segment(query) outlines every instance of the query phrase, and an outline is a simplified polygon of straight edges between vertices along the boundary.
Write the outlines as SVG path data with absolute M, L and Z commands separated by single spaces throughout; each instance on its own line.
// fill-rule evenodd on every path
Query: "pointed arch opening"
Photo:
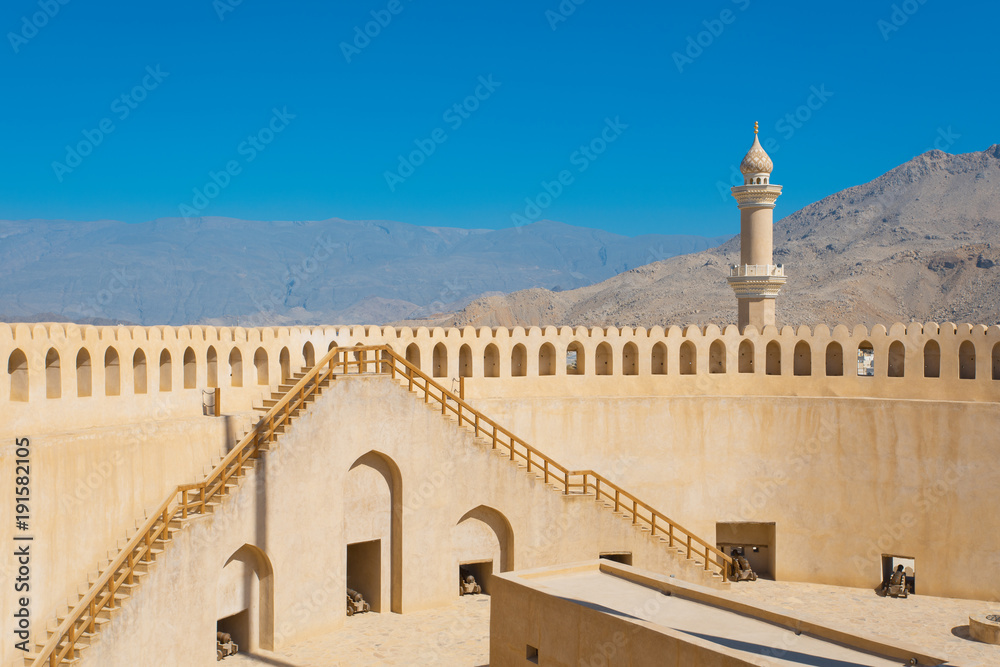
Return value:
M 210 388 L 215 388 L 219 386 L 218 381 L 218 354 L 214 346 L 210 346 L 207 350 L 206 356 L 207 386 Z
M 281 382 L 284 383 L 288 382 L 292 376 L 291 370 L 290 355 L 289 349 L 287 347 L 283 347 L 279 354 L 279 364 L 281 376 Z
M 255 352 L 253 360 L 256 378 L 256 384 L 260 386 L 265 386 L 270 384 L 269 377 L 269 364 L 267 352 L 263 347 L 259 347 Z
M 584 347 L 582 343 L 578 341 L 574 341 L 567 347 L 566 362 L 566 371 L 568 375 L 584 375 L 586 368 L 586 355 Z
M 743 340 L 738 348 L 739 360 L 739 373 L 754 373 L 754 348 L 753 343 L 749 340 Z
M 595 356 L 595 370 L 597 375 L 614 375 L 613 351 L 609 343 L 603 342 L 598 345 Z
M 904 377 L 905 371 L 905 347 L 901 341 L 894 341 L 890 346 L 888 350 L 888 355 L 887 359 L 888 363 L 887 373 L 888 377 Z
M 161 353 L 159 361 L 159 390 L 162 392 L 170 392 L 172 389 L 172 359 L 168 350 L 164 349 Z
M 76 361 L 77 393 L 78 397 L 90 397 L 92 394 L 92 370 L 91 355 L 87 349 L 83 348 L 79 350 Z
M 439 342 L 434 346 L 432 354 L 432 371 L 433 377 L 440 378 L 448 377 L 448 352 L 447 348 L 443 342 Z
M 726 347 L 722 340 L 715 340 L 711 345 L 709 351 L 709 374 L 718 374 L 726 372 Z
M 864 341 L 859 344 L 857 354 L 857 372 L 858 376 L 866 377 L 870 377 L 874 376 L 875 367 L 875 359 L 873 345 L 868 341 Z
M 697 350 L 693 342 L 689 341 L 685 341 L 680 347 L 679 356 L 679 369 L 681 375 L 695 375 L 697 372 Z
M 798 342 L 793 349 L 793 372 L 795 376 L 811 376 L 811 349 L 808 343 L 804 340 Z
M 525 346 L 519 343 L 512 348 L 511 359 L 511 376 L 516 377 L 523 377 L 527 375 L 527 354 Z
M 115 348 L 109 347 L 106 351 L 104 361 L 105 396 L 119 396 L 121 393 L 121 374 L 119 354 Z
M 472 377 L 472 352 L 470 346 L 467 344 L 463 344 L 460 349 L 459 354 L 459 377 Z
M 924 346 L 923 352 L 924 366 L 924 377 L 931 378 L 940 378 L 940 345 L 934 340 L 928 340 Z
M 498 347 L 492 343 L 487 345 L 484 351 L 484 377 L 499 377 L 500 357 Z
M 419 346 L 415 343 L 412 343 L 407 346 L 405 354 L 406 361 L 417 369 L 421 369 L 421 355 Z
M 305 368 L 311 369 L 315 367 L 316 363 L 315 349 L 311 342 L 306 342 L 303 346 L 302 351 Z
M 554 346 L 550 343 L 545 343 L 539 349 L 539 357 L 538 361 L 539 369 L 539 375 L 544 376 L 554 376 L 556 373 L 556 351 Z
M 780 344 L 776 341 L 772 340 L 767 345 L 765 349 L 765 371 L 766 375 L 781 375 L 781 349 Z
M 373 450 L 358 458 L 349 469 L 344 488 L 344 533 L 347 546 L 347 586 L 361 593 L 375 612 L 390 610 L 395 613 L 402 613 L 402 479 L 397 464 L 388 456 Z
M 239 348 L 233 347 L 229 355 L 230 383 L 230 387 L 242 387 L 244 378 L 243 363 L 243 359 L 242 354 Z
M 629 342 L 623 347 L 622 356 L 622 371 L 623 375 L 630 376 L 638 375 L 638 348 L 635 343 Z
M 185 349 L 183 357 L 183 385 L 185 389 L 197 388 L 197 364 L 196 355 L 193 348 L 189 347 Z
M 651 356 L 651 373 L 654 375 L 667 375 L 667 348 L 664 343 L 658 342 L 653 346 Z
M 494 572 L 506 572 L 514 570 L 514 534 L 509 521 L 502 513 L 491 507 L 484 505 L 480 505 L 464 514 L 453 528 L 451 533 L 454 558 L 454 572 L 461 578 L 468 574 L 472 574 L 485 595 L 490 593 L 490 580 Z
M 13 350 L 8 359 L 8 372 L 9 378 L 10 400 L 14 402 L 28 402 L 29 398 L 29 381 L 27 357 L 23 351 L 19 348 Z
M 251 652 L 259 649 L 274 650 L 274 626 L 275 610 L 273 565 L 265 553 L 255 545 L 245 544 L 227 559 L 220 576 L 216 595 L 217 631 L 229 633 L 242 652 Z
M 133 393 L 137 395 L 142 395 L 147 393 L 147 361 L 146 356 L 143 350 L 139 349 L 134 352 L 132 363 L 133 365 Z
M 992 380 L 1000 380 L 1000 342 L 994 345 L 992 352 Z
M 840 343 L 836 342 L 830 342 L 826 349 L 825 361 L 826 375 L 830 377 L 836 377 L 843 376 L 844 371 L 843 354 L 843 349 Z
M 59 354 L 55 348 L 50 348 L 47 353 L 45 363 L 46 387 L 46 398 L 61 398 L 61 377 L 60 358 Z
M 976 352 L 974 344 L 970 341 L 966 340 L 959 346 L 959 379 L 976 379 Z

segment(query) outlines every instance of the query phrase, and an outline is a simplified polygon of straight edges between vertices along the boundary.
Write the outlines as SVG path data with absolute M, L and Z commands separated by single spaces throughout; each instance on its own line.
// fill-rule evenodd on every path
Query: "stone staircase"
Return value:
M 135 564 L 132 583 L 123 583 L 115 597 L 117 606 L 112 610 L 105 609 L 99 612 L 94 619 L 94 632 L 83 632 L 77 641 L 72 656 L 63 659 L 59 665 L 78 665 L 84 650 L 100 639 L 101 628 L 126 609 L 124 603 L 129 599 L 145 577 L 151 572 L 171 541 L 174 534 L 185 526 L 188 521 L 181 519 L 169 521 L 164 538 L 155 541 L 151 550 L 154 556 L 152 562 L 139 562 Z M 78 602 L 83 599 L 120 552 L 127 547 L 129 540 L 151 517 L 150 510 L 146 510 L 142 518 L 135 520 L 133 528 L 126 537 L 119 538 L 114 549 L 108 552 L 108 557 L 99 562 L 88 575 L 86 583 L 79 586 L 76 597 L 66 604 L 60 605 L 55 617 L 47 620 L 44 635 L 35 637 L 34 650 L 14 660 L 11 667 L 31 667 L 39 657 L 41 651 Z M 254 424 L 307 374 L 308 368 L 303 368 L 272 391 L 269 397 L 261 399 L 253 406 L 254 416 L 243 430 L 244 436 L 253 430 Z M 223 495 L 227 495 L 237 487 L 242 477 L 254 467 L 256 459 L 251 459 L 243 467 L 242 474 L 225 485 Z M 222 460 L 228 451 L 221 451 L 203 469 L 203 474 L 208 475 Z M 320 390 L 306 402 L 311 404 L 329 384 L 329 380 L 320 383 Z M 206 505 L 212 513 L 222 503 L 210 500 Z M 36 666 L 48 665 L 47 661 Z
M 395 383 L 413 394 L 413 400 L 420 402 L 460 428 L 472 430 L 475 442 L 488 453 L 507 460 L 525 475 L 539 478 L 552 491 L 568 497 L 589 497 L 624 520 L 631 522 L 636 530 L 649 536 L 652 531 L 649 526 L 635 520 L 635 516 L 627 508 L 593 492 L 588 492 L 586 481 L 580 491 L 567 493 L 556 481 L 545 483 L 544 474 L 538 463 L 530 471 L 528 463 L 495 446 L 495 441 L 481 436 L 459 416 L 428 400 L 432 380 L 422 373 L 424 397 L 414 387 L 413 376 L 420 371 L 411 368 L 411 375 L 405 377 L 397 369 L 392 376 Z M 82 652 L 100 638 L 101 629 L 116 616 L 129 610 L 125 604 L 144 579 L 164 556 L 174 534 L 185 527 L 194 515 L 186 519 L 174 518 L 169 521 L 162 534 L 151 546 L 151 561 L 134 563 L 129 582 L 120 584 L 113 609 L 103 609 L 92 619 L 88 615 L 81 619 L 93 628 L 79 634 L 71 654 L 51 666 L 80 664 Z M 115 550 L 108 552 L 108 558 L 98 564 L 78 590 L 78 597 L 60 608 L 55 617 L 47 622 L 44 636 L 35 638 L 36 651 L 15 660 L 12 667 L 41 667 L 50 665 L 50 659 L 40 654 L 64 622 L 130 542 L 130 537 L 119 539 Z M 730 586 L 720 574 L 712 572 L 705 564 L 705 558 L 692 557 L 685 545 L 670 545 L 670 538 L 662 533 L 649 537 L 675 553 L 677 565 L 687 574 L 686 579 L 717 588 Z M 252 432 L 268 413 L 294 390 L 300 381 L 311 372 L 304 368 L 285 381 L 258 405 L 254 405 L 255 423 L 247 432 Z M 305 387 L 317 386 L 298 408 L 290 411 L 282 424 L 274 427 L 276 439 L 315 401 L 337 376 L 332 371 L 328 378 L 311 380 Z M 263 442 L 254 454 L 243 463 L 238 473 L 226 482 L 220 493 L 223 498 L 237 488 L 248 471 L 252 471 L 261 452 L 266 452 L 270 447 Z M 135 522 L 135 532 L 141 531 L 155 513 L 147 511 L 145 516 Z M 224 459 L 224 452 L 204 468 L 207 476 Z M 205 511 L 213 512 L 222 504 L 217 499 L 205 502 Z M 363 374 L 388 376 L 386 370 Z M 446 391 L 441 388 L 443 405 Z M 60 649 L 66 644 L 60 643 L 56 649 Z M 384 362 L 373 362 L 378 366 Z

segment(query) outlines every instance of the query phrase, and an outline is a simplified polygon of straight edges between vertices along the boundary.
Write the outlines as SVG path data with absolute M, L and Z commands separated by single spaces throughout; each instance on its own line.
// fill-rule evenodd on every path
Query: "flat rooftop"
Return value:
M 899 660 L 879 657 L 868 652 L 804 634 L 797 634 L 791 629 L 732 611 L 662 592 L 595 569 L 591 572 L 564 575 L 544 579 L 544 587 L 555 594 L 605 613 L 644 620 L 738 652 L 748 657 L 766 657 L 774 665 L 804 665 L 828 667 L 898 667 L 903 663 Z
M 727 594 L 625 565 L 602 560 L 498 575 L 502 578 L 563 604 L 575 604 L 634 625 L 637 632 L 649 632 L 673 638 L 687 644 L 751 663 L 780 666 L 807 665 L 814 667 L 897 667 L 908 664 L 943 665 L 947 660 L 930 654 L 917 645 L 850 629 L 758 602 L 743 602 Z M 546 624 L 545 618 L 533 618 L 532 623 Z

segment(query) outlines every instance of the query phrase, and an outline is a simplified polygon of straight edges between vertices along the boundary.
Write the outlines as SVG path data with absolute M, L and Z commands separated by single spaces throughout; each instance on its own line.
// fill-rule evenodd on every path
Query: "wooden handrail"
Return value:
M 702 558 L 707 571 L 711 565 L 716 566 L 723 578 L 727 580 L 733 562 L 731 557 L 604 477 L 591 470 L 583 471 L 571 471 L 558 463 L 476 410 L 463 399 L 442 386 L 387 346 L 381 346 L 388 356 L 407 370 L 409 389 L 422 389 L 425 393 L 425 401 L 429 398 L 443 403 L 448 400 L 455 403 L 454 413 L 458 415 L 460 425 L 467 424 L 473 427 L 477 436 L 482 434 L 490 438 L 494 449 L 499 444 L 509 449 L 511 459 L 520 456 L 526 463 L 529 473 L 533 467 L 542 469 L 547 484 L 552 477 L 557 485 L 562 484 L 564 493 L 569 494 L 571 489 L 579 487 L 584 494 L 593 487 L 597 500 L 604 496 L 615 501 L 616 511 L 621 511 L 623 497 L 632 503 L 632 523 L 642 522 L 650 527 L 651 535 L 655 536 L 657 529 L 666 530 L 670 546 L 678 539 L 688 544 L 689 558 L 691 553 Z M 441 393 L 440 398 L 428 390 L 431 385 Z M 507 436 L 507 444 L 497 437 L 498 433 Z M 571 479 L 583 477 L 582 483 L 573 484 Z M 414 376 L 423 380 L 424 386 L 412 380 Z M 553 474 L 551 469 L 559 470 L 563 477 Z M 650 514 L 648 518 L 640 513 L 640 508 Z M 524 447 L 525 453 L 517 452 L 517 446 Z M 593 483 L 588 484 L 588 478 L 593 478 Z M 692 543 L 702 548 L 693 548 Z M 490 432 L 482 425 L 490 427 Z
M 562 487 L 564 495 L 577 488 L 585 495 L 593 488 L 596 500 L 605 497 L 614 500 L 616 512 L 631 505 L 632 523 L 649 524 L 652 536 L 665 529 L 671 548 L 676 541 L 686 544 L 688 558 L 693 554 L 703 558 L 706 571 L 713 564 L 727 580 L 733 561 L 730 557 L 594 471 L 571 471 L 486 416 L 385 345 L 343 348 L 334 347 L 266 412 L 253 427 L 200 483 L 177 485 L 69 613 L 32 662 L 32 667 L 56 667 L 73 652 L 82 633 L 95 631 L 96 618 L 105 608 L 115 609 L 115 594 L 122 584 L 133 582 L 136 564 L 150 561 L 153 545 L 168 531 L 170 522 L 177 518 L 186 519 L 191 514 L 204 514 L 210 501 L 224 492 L 228 480 L 238 474 L 246 460 L 257 457 L 262 447 L 277 439 L 276 429 L 284 424 L 328 378 L 335 377 L 338 366 L 346 376 L 354 369 L 358 374 L 375 373 L 402 380 L 410 391 L 422 391 L 425 403 L 434 400 L 441 404 L 441 414 L 454 413 L 460 425 L 473 427 L 476 436 L 490 440 L 493 449 L 506 447 L 512 461 L 519 457 L 525 461 L 528 471 L 540 470 L 546 482 Z M 350 354 L 360 355 L 356 360 L 349 359 Z M 366 352 L 376 352 L 370 360 Z M 639 510 L 649 512 L 648 519 Z M 193 493 L 198 497 L 193 500 L 188 496 Z

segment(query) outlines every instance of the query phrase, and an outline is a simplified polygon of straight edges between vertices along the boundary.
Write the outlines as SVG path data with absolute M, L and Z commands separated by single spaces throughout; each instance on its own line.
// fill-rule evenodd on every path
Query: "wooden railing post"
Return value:
M 569 471 L 564 472 L 564 495 L 568 495 L 570 491 Z
M 692 539 L 690 534 L 688 534 L 687 537 L 687 549 L 686 558 L 689 559 L 691 558 L 692 548 Z

